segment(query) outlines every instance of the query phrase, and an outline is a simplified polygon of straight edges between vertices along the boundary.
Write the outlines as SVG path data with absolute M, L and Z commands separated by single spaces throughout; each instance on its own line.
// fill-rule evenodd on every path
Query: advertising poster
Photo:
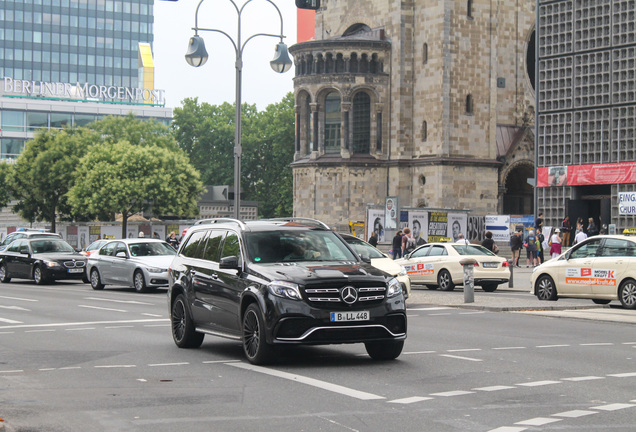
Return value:
M 619 215 L 636 215 L 636 192 L 618 192 L 619 210 Z
M 68 226 L 66 229 L 66 235 L 65 240 L 72 246 L 77 248 L 79 243 L 78 242 L 78 227 L 76 226 Z
M 366 237 L 364 240 L 369 240 L 371 233 L 375 231 L 379 242 L 385 241 L 385 234 L 383 222 L 384 220 L 384 209 L 367 209 L 367 222 L 366 226 L 367 230 Z
M 397 229 L 398 225 L 398 197 L 386 197 L 385 206 L 385 229 L 392 230 Z
M 412 234 L 416 241 L 416 244 L 419 246 L 428 242 L 428 212 L 423 210 L 410 210 L 408 216 L 408 226 L 411 228 Z
M 510 226 L 510 216 L 506 215 L 505 216 L 499 215 L 486 215 L 485 218 L 485 230 L 492 232 L 495 243 L 503 244 L 507 244 L 509 242 L 511 233 L 509 228 Z
M 428 238 L 429 242 L 439 242 L 446 241 L 447 237 L 447 228 L 448 216 L 446 212 L 429 212 L 428 234 Z
M 101 226 L 95 225 L 91 225 L 89 228 L 89 244 L 95 241 L 99 238 L 101 238 Z
M 565 185 L 574 186 L 604 184 L 621 184 L 636 183 L 636 161 L 599 164 L 571 165 L 566 167 L 541 167 L 537 168 L 537 187 L 545 187 Z
M 456 242 L 460 233 L 464 234 L 464 237 L 468 239 L 467 232 L 467 214 L 448 213 L 448 221 L 447 219 L 448 226 L 447 237 L 451 238 L 451 241 Z
M 85 247 L 89 245 L 89 227 L 87 226 L 78 226 L 77 229 L 78 246 L 80 249 L 84 249 Z
M 166 227 L 162 225 L 151 226 L 152 232 L 152 237 L 164 240 L 167 238 Z
M 485 237 L 485 216 L 467 216 L 467 225 L 466 232 L 464 232 L 465 238 L 472 242 L 481 243 Z
M 101 229 L 102 234 L 102 238 L 107 239 L 117 239 L 121 238 L 121 233 L 122 229 L 121 226 L 103 226 Z

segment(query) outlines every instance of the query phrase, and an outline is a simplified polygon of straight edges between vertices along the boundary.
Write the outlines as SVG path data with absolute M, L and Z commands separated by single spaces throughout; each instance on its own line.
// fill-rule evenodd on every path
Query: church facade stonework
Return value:
M 342 228 L 351 220 L 364 220 L 367 205 L 383 205 L 386 196 L 398 196 L 400 207 L 418 207 L 468 210 L 472 215 L 532 213 L 532 190 L 526 179 L 534 176 L 534 2 L 468 0 L 464 1 L 323 0 L 315 20 L 315 40 L 297 44 L 289 48 L 295 63 L 296 139 L 293 167 L 294 185 L 294 216 L 313 217 Z

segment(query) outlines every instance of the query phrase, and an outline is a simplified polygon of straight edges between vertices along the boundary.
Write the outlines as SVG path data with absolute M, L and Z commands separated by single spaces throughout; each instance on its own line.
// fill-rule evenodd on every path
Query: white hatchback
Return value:
M 556 300 L 561 297 L 582 298 L 587 298 L 598 304 L 607 304 L 613 301 L 620 301 L 624 308 L 636 309 L 636 238 L 619 235 L 603 235 L 591 237 L 574 246 L 566 252 L 534 269 L 531 279 L 533 293 L 541 300 Z

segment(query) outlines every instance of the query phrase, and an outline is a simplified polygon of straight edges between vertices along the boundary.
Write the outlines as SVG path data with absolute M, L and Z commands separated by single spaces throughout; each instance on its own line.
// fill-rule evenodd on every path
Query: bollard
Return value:
M 463 267 L 464 277 L 464 303 L 474 303 L 474 265 L 477 261 L 471 258 L 461 259 L 460 263 Z
M 513 288 L 514 286 L 513 270 L 514 268 L 514 259 L 513 259 L 509 261 L 510 275 L 509 283 L 508 284 L 509 288 Z

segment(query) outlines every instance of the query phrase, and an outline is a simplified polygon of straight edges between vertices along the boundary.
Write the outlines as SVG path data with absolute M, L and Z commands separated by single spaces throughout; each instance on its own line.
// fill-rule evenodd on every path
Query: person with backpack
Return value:
M 412 236 L 410 228 L 406 227 L 403 232 L 404 232 L 404 236 L 402 238 L 402 256 L 406 256 L 406 255 L 414 250 L 417 246 L 415 238 Z
M 536 264 L 537 255 L 536 244 L 536 239 L 534 231 L 530 230 L 527 237 L 525 238 L 524 245 L 527 251 L 527 268 L 531 266 L 534 267 Z

